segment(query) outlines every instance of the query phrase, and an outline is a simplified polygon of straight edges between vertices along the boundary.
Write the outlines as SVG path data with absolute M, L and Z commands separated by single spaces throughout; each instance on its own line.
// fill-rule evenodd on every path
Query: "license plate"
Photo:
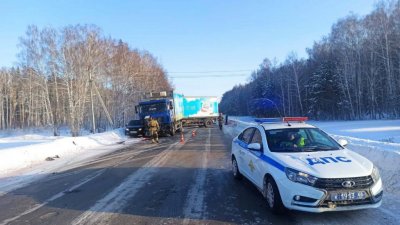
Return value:
M 337 201 L 354 200 L 361 200 L 366 198 L 367 196 L 366 192 L 364 191 L 350 191 L 346 192 L 337 192 L 331 193 L 331 200 L 333 201 Z
M 130 131 L 130 133 L 135 134 L 138 132 L 136 131 Z

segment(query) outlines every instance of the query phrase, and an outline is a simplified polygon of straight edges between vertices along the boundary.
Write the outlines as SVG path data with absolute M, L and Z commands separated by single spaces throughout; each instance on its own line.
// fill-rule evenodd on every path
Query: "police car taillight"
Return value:
M 286 122 L 303 122 L 308 120 L 308 117 L 283 117 L 283 121 Z

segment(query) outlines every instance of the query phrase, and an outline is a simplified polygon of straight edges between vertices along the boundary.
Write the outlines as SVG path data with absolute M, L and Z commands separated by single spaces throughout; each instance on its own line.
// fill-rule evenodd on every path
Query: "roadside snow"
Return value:
M 356 152 L 372 161 L 379 169 L 384 185 L 385 191 L 398 196 L 400 193 L 400 177 L 399 173 L 400 169 L 400 120 L 369 120 L 365 121 L 340 121 L 324 122 L 310 121 L 309 123 L 323 130 L 328 133 L 337 140 L 340 139 L 346 139 L 349 143 L 347 147 L 351 150 Z M 246 127 L 255 123 L 253 117 L 229 117 L 229 125 L 224 127 L 224 132 L 230 136 L 233 137 L 237 135 Z
M 61 171 L 75 164 L 116 150 L 124 147 L 123 143 L 127 140 L 122 129 L 117 129 L 112 131 L 96 134 L 78 137 L 52 137 L 41 134 L 10 136 L 0 138 L 0 195 L 47 175 L 55 171 Z M 141 139 L 129 139 L 129 143 L 135 142 Z M 50 161 L 46 161 L 46 157 L 50 157 Z
M 46 143 L 62 138 L 71 137 L 71 134 L 68 128 L 64 127 L 59 129 L 60 136 L 54 136 L 52 128 L 45 127 L 43 128 L 33 128 L 22 130 L 24 129 L 1 130 L 0 133 L 0 150 L 31 145 L 35 144 Z M 90 134 L 85 130 L 81 130 L 81 134 L 86 136 Z
M 400 143 L 400 120 L 366 120 L 364 121 L 334 121 L 330 122 L 310 121 L 308 123 L 318 127 L 323 130 L 329 133 L 337 135 L 353 137 L 356 138 L 372 140 L 381 142 Z
M 30 135 L 23 135 L 14 137 L 0 138 L 0 151 L 4 149 L 19 147 L 35 144 L 45 143 L 46 142 L 52 141 L 57 139 L 57 137 L 51 137 L 34 134 Z

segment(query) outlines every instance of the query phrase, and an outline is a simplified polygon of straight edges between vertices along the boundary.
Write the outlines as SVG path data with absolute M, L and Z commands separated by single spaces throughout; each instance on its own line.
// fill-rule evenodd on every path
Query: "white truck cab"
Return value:
M 282 118 L 268 118 L 255 120 L 259 123 L 245 128 L 232 142 L 232 171 L 235 178 L 239 179 L 244 176 L 253 183 L 260 190 L 267 201 L 267 205 L 273 212 L 280 212 L 285 208 L 302 211 L 315 212 L 353 210 L 379 207 L 382 201 L 383 187 L 378 170 L 371 161 L 356 153 L 346 148 L 347 141 L 343 140 L 336 141 L 324 132 L 313 126 L 305 123 L 307 117 L 286 117 Z

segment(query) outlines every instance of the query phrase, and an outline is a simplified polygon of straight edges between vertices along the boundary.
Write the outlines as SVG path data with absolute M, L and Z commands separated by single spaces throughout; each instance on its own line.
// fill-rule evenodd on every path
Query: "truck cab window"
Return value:
M 161 112 L 166 110 L 166 104 L 164 103 L 155 103 L 157 104 L 142 105 L 141 108 L 141 112 L 146 113 L 150 113 Z

